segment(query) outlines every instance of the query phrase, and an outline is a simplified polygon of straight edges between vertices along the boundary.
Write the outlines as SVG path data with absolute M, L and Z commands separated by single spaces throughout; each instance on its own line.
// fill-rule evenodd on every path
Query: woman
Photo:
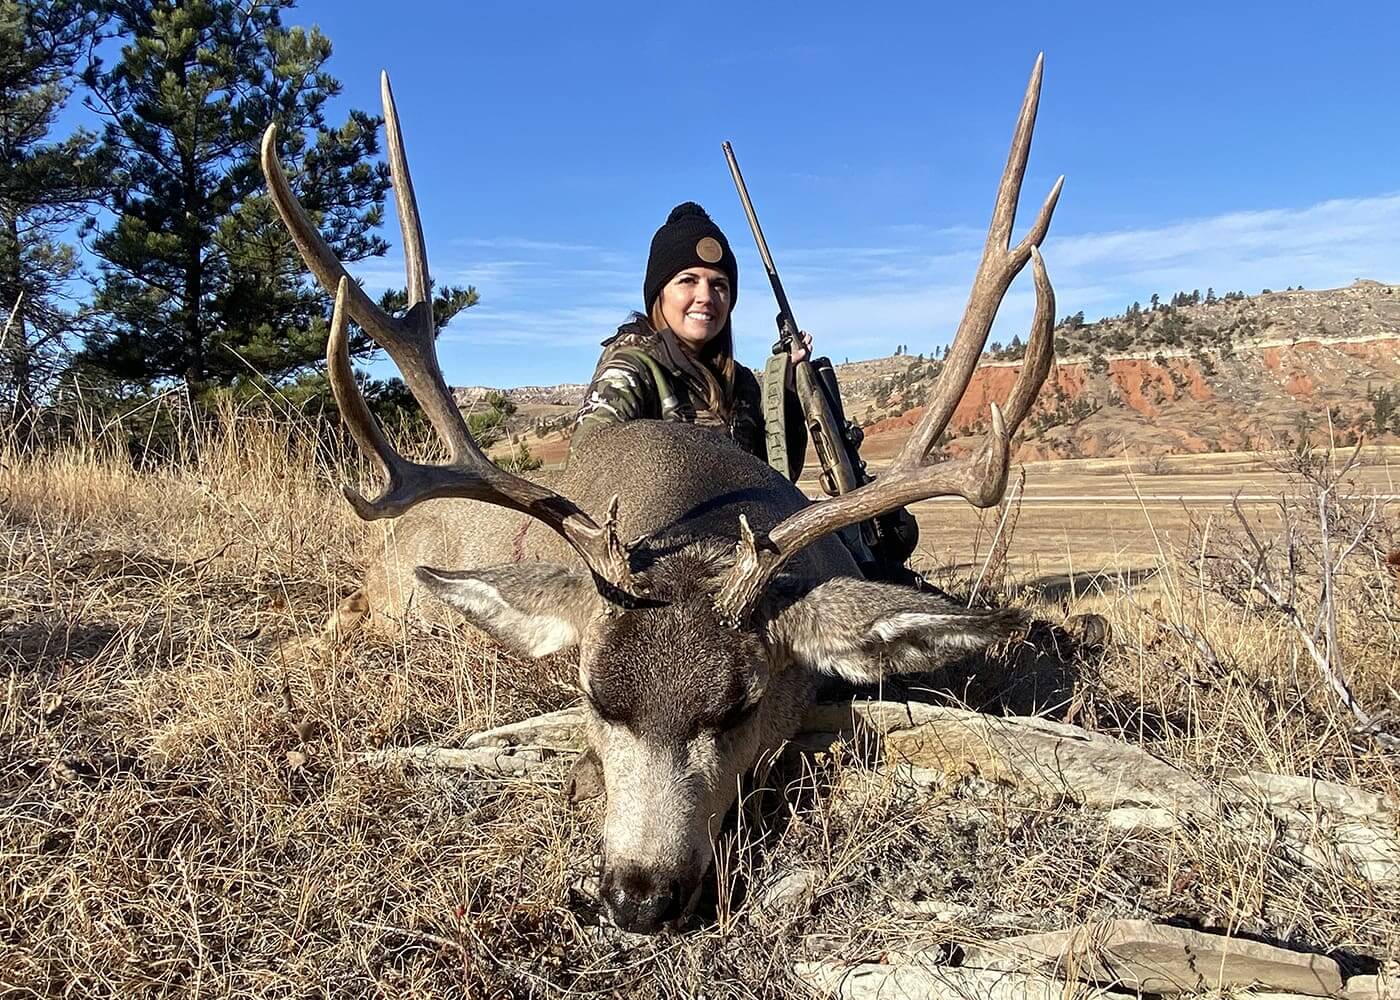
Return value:
M 659 419 L 694 423 L 727 435 L 745 450 L 768 462 L 765 425 L 759 384 L 752 371 L 735 361 L 730 317 L 737 294 L 737 261 L 723 233 L 698 203 L 687 202 L 675 207 L 652 239 L 643 288 L 644 313 L 636 313 L 608 339 L 578 415 L 574 441 L 603 425 L 637 419 Z M 789 479 L 796 479 L 801 470 L 808 436 L 795 394 L 789 385 L 784 391 Z M 794 363 L 808 358 L 813 340 L 805 332 L 792 343 L 791 356 Z

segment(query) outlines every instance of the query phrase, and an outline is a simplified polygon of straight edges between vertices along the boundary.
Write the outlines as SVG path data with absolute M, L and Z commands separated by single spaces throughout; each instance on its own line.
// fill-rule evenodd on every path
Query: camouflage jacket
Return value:
M 767 462 L 766 433 L 759 382 L 751 370 L 736 363 L 733 411 L 727 421 L 709 407 L 705 379 L 668 329 L 656 333 L 639 320 L 625 325 L 603 343 L 604 350 L 578 412 L 574 434 L 576 440 L 601 425 L 640 419 L 656 419 L 691 423 L 711 428 L 730 437 L 743 449 Z M 790 479 L 796 479 L 802 469 L 807 441 L 805 423 L 795 393 L 784 392 Z

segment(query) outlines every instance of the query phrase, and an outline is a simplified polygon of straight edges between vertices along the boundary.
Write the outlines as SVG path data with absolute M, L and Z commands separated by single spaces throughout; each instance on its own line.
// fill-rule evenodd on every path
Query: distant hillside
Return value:
M 1022 433 L 1021 459 L 1064 458 L 1114 454 L 1153 455 L 1280 447 L 1306 439 L 1350 441 L 1363 432 L 1373 439 L 1400 439 L 1400 287 L 1362 280 L 1346 288 L 1241 294 L 1179 293 L 1168 303 L 1135 304 L 1122 315 L 1087 324 L 1076 314 L 1057 325 L 1057 365 Z M 931 355 L 902 355 L 843 364 L 837 367 L 847 413 L 866 428 L 865 455 L 876 460 L 895 453 L 923 411 L 922 405 L 941 368 L 940 350 Z M 583 385 L 508 389 L 518 408 L 510 429 L 548 462 L 561 460 L 567 449 L 567 431 Z M 955 453 L 981 432 L 989 400 L 1003 401 L 1015 379 L 1024 348 L 1019 339 L 990 347 L 954 419 L 946 446 Z M 487 389 L 456 390 L 465 410 L 471 407 Z

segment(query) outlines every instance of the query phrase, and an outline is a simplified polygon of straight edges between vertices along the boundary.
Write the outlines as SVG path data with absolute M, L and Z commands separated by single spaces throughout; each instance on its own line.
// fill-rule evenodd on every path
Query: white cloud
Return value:
M 1134 299 L 1145 303 L 1154 291 L 1166 297 L 1179 290 L 1254 291 L 1300 284 L 1310 288 L 1340 287 L 1359 277 L 1400 281 L 1400 193 L 1365 198 L 1329 200 L 1309 207 L 1230 213 L 1139 229 L 1057 235 L 1053 229 L 1044 249 L 1060 316 L 1081 310 L 1091 319 L 1121 311 Z M 443 334 L 443 363 L 451 370 L 472 344 L 479 381 L 491 381 L 500 358 L 517 371 L 525 361 L 538 366 L 541 380 L 578 380 L 588 376 L 599 343 L 636 305 L 644 260 L 642 253 L 505 236 L 449 242 L 447 251 L 432 258 L 440 282 L 476 285 L 483 301 Z M 839 360 L 884 353 L 903 343 L 916 353 L 948 343 L 960 319 L 986 234 L 968 227 L 937 228 L 901 225 L 879 227 L 880 243 L 782 249 L 780 267 L 800 323 L 818 337 L 818 350 Z M 757 256 L 738 234 L 733 234 L 743 277 L 735 321 L 741 357 L 756 364 L 765 357 L 774 334 L 774 307 Z M 1023 274 L 1006 297 L 991 339 L 1024 336 L 1035 304 L 1029 274 Z M 354 268 L 373 292 L 403 281 L 399 261 L 378 261 Z M 474 254 L 477 249 L 503 251 L 499 256 Z
M 1361 277 L 1400 281 L 1400 193 L 1366 198 L 1329 200 L 1306 208 L 1231 213 L 1149 228 L 1056 236 L 1053 229 L 1044 249 L 1060 316 L 1082 309 L 1090 319 L 1120 312 L 1134 299 L 1145 303 L 1154 291 L 1166 298 L 1177 291 L 1214 287 L 1218 293 L 1238 289 L 1250 292 L 1299 284 L 1312 288 L 1339 287 Z M 913 242 L 900 254 L 881 246 L 860 252 L 808 250 L 791 256 L 802 265 L 784 276 L 791 288 L 803 287 L 800 321 L 821 336 L 821 349 L 835 357 L 856 356 L 906 343 L 915 353 L 949 341 L 965 303 L 985 234 L 965 229 L 956 235 L 962 245 L 947 249 L 949 232 L 944 229 L 941 253 Z M 1035 304 L 1028 274 L 1023 274 L 1005 300 L 991 339 L 1009 340 L 1014 333 L 1024 334 Z M 740 302 L 738 320 L 761 319 L 765 310 Z

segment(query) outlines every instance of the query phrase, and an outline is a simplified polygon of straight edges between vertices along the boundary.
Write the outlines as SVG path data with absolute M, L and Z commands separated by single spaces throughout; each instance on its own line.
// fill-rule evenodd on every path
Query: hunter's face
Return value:
M 696 348 L 703 346 L 723 329 L 728 319 L 732 300 L 732 290 L 728 276 L 722 271 L 710 267 L 698 266 L 683 270 L 673 277 L 663 288 L 660 296 L 662 316 L 667 325 L 686 346 Z

